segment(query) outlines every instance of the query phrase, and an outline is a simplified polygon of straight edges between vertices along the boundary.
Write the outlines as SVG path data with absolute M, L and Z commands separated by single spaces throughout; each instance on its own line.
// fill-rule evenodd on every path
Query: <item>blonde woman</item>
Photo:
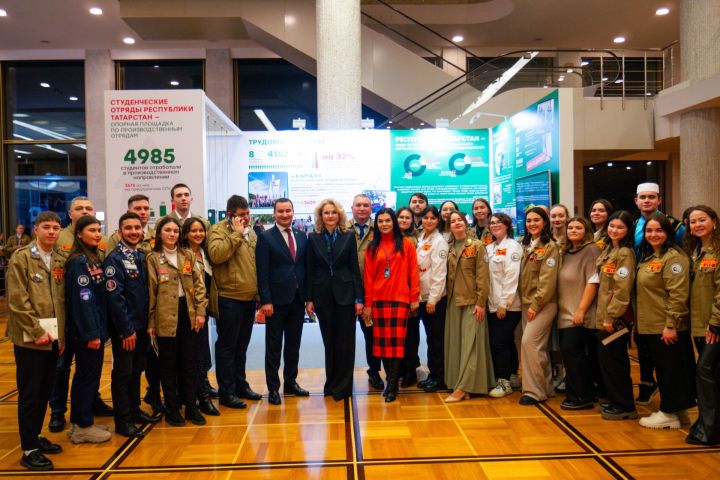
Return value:
M 326 381 L 324 387 L 324 394 L 339 401 L 352 395 L 355 350 L 355 318 L 363 312 L 363 291 L 357 255 L 357 246 L 353 229 L 348 229 L 346 215 L 341 205 L 333 199 L 326 199 L 321 201 L 315 209 L 315 232 L 309 235 L 306 256 L 306 310 L 309 316 L 317 315 L 325 350 Z

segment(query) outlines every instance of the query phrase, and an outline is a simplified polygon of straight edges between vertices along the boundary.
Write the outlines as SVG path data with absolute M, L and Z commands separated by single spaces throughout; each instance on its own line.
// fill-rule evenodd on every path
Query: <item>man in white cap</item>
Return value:
M 640 211 L 641 215 L 635 222 L 635 253 L 639 262 L 641 255 L 640 247 L 644 234 L 644 228 L 648 217 L 655 213 L 662 213 L 659 209 L 662 200 L 658 183 L 647 182 L 638 185 L 634 201 Z M 639 392 L 635 402 L 640 405 L 649 405 L 658 391 L 658 387 L 654 377 L 654 363 L 647 346 L 635 328 L 634 337 L 637 347 L 638 359 L 640 366 L 640 379 Z M 669 215 L 666 215 L 675 233 L 675 242 L 681 247 L 685 231 L 685 227 L 682 222 Z

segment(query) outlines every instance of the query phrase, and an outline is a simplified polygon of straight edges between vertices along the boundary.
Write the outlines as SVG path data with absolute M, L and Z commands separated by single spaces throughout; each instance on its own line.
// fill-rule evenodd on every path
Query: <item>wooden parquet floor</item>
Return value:
M 351 400 L 336 402 L 322 395 L 323 369 L 302 369 L 298 382 L 313 393 L 308 398 L 284 397 L 282 406 L 270 406 L 265 398 L 240 411 L 220 407 L 221 417 L 209 417 L 207 426 L 171 427 L 165 422 L 145 427 L 148 436 L 138 441 L 115 436 L 107 443 L 95 445 L 70 443 L 65 433 L 42 433 L 65 448 L 63 453 L 52 457 L 56 468 L 53 472 L 33 473 L 21 468 L 17 419 L 17 394 L 12 346 L 4 337 L 0 342 L 0 478 L 148 480 L 163 479 L 231 480 L 250 479 L 357 479 L 376 480 L 485 479 L 713 479 L 720 470 L 720 448 L 694 447 L 683 443 L 687 430 L 658 431 L 641 428 L 636 421 L 611 422 L 602 420 L 597 411 L 566 412 L 560 409 L 561 394 L 538 406 L 518 406 L 519 392 L 502 399 L 480 397 L 456 404 L 444 404 L 444 394 L 426 394 L 415 389 L 403 390 L 397 402 L 386 404 L 378 391 L 369 391 L 364 368 L 356 369 L 355 394 Z M 100 393 L 109 403 L 111 355 L 107 348 Z M 256 391 L 265 392 L 263 372 L 249 372 L 250 383 Z M 638 408 L 642 416 L 658 409 L 657 397 L 651 406 Z M 0 298 L 0 327 L 4 331 L 4 301 Z M 98 418 L 98 422 L 112 427 L 112 418 Z M 634 361 L 633 372 L 637 380 L 637 365 Z

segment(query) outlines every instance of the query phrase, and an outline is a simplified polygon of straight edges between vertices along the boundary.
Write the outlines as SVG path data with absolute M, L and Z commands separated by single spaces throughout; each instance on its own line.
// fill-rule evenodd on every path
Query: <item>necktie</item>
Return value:
M 364 232 L 367 225 L 363 225 L 357 224 L 357 226 L 359 230 L 359 236 L 361 240 L 364 236 Z
M 291 256 L 294 262 L 296 259 L 296 250 L 294 238 L 291 228 L 287 228 L 286 231 L 288 235 L 288 244 Z

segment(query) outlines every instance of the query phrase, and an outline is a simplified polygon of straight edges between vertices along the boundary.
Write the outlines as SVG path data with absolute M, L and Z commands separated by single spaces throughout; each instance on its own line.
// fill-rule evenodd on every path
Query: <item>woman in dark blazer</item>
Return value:
M 326 199 L 321 201 L 315 209 L 315 232 L 309 235 L 306 257 L 306 311 L 311 317 L 317 313 L 325 351 L 326 382 L 324 386 L 324 394 L 338 400 L 348 397 L 352 394 L 355 351 L 355 319 L 363 310 L 363 296 L 362 283 L 358 264 L 357 247 L 354 232 L 347 229 L 347 220 L 344 210 L 338 202 L 332 199 Z

